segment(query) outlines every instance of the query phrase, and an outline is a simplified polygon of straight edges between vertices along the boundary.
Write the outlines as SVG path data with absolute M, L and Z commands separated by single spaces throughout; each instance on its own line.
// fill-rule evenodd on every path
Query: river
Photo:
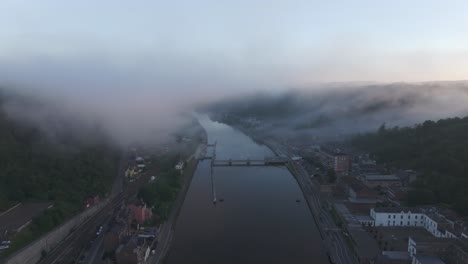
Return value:
M 174 237 L 166 264 L 201 263 L 205 264 L 238 263 L 329 263 L 318 230 L 297 183 L 293 177 L 285 167 L 214 167 L 214 179 L 218 200 L 223 199 L 214 206 L 212 192 L 210 170 L 210 161 L 206 160 L 199 163 L 177 221 Z M 256 158 L 273 157 L 272 151 L 265 146 L 259 145 L 243 133 L 226 125 L 212 121 L 202 115 L 199 120 L 207 132 L 209 143 L 217 141 L 217 159 Z M 299 198 L 301 202 L 295 202 Z M 210 147 L 208 153 L 212 152 Z

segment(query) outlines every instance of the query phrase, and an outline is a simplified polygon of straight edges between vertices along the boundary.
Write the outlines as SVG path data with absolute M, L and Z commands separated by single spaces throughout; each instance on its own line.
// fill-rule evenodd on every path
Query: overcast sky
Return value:
M 359 81 L 393 82 L 402 81 L 455 80 L 468 79 L 468 1 L 395 0 L 391 1 L 338 1 L 212 0 L 169 1 L 143 0 L 138 1 L 98 0 L 65 1 L 61 0 L 0 0 L 0 86 L 56 97 L 67 105 L 75 106 L 92 115 L 100 115 L 114 124 L 109 129 L 133 135 L 136 128 L 151 123 L 168 129 L 179 112 L 192 109 L 194 103 L 252 91 L 280 91 L 297 87 L 304 88 L 313 83 Z
M 80 1 L 44 0 L 2 0 L 0 4 L 0 60 L 20 67 L 37 67 L 36 63 L 49 67 L 66 64 L 70 67 L 92 67 L 110 74 L 120 75 L 119 71 L 134 70 L 148 79 L 145 74 L 163 75 L 168 84 L 186 86 L 180 79 L 201 79 L 200 85 L 219 86 L 227 83 L 240 82 L 240 86 L 253 85 L 273 86 L 301 84 L 311 82 L 358 81 L 410 81 L 467 79 L 468 72 L 468 1 L 433 1 L 429 0 L 393 1 L 317 1 L 307 0 L 301 1 L 247 0 L 225 1 L 221 0 L 205 1 L 149 1 L 84 0 Z M 154 67 L 143 72 L 141 65 Z

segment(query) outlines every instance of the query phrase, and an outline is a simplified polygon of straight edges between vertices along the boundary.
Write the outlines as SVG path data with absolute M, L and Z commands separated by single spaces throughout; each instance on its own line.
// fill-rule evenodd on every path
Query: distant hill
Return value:
M 415 190 L 408 196 L 410 204 L 446 203 L 452 206 L 455 210 L 464 215 L 468 215 L 468 117 L 456 118 L 442 119 L 436 122 L 429 121 L 410 127 L 400 127 L 387 128 L 383 124 L 377 132 L 364 134 L 357 136 L 352 140 L 352 144 L 359 149 L 370 152 L 379 162 L 384 163 L 391 167 L 414 169 L 423 173 L 414 186 Z
M 318 85 L 305 89 L 298 89 L 280 93 L 269 93 L 265 92 L 252 95 L 247 95 L 232 99 L 226 99 L 213 103 L 200 110 L 211 113 L 214 119 L 227 122 L 233 122 L 245 120 L 255 120 L 255 129 L 266 134 L 290 135 L 294 137 L 300 134 L 322 137 L 331 137 L 335 135 L 349 135 L 373 130 L 384 122 L 393 126 L 400 126 L 409 125 L 429 119 L 437 119 L 449 116 L 463 116 L 468 115 L 468 82 L 457 82 L 398 83 L 365 85 L 353 84 Z

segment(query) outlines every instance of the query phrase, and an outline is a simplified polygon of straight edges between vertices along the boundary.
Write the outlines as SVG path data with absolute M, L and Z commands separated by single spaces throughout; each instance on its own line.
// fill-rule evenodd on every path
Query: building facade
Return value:
M 408 252 L 413 259 L 413 263 L 443 263 L 464 264 L 468 263 L 468 241 L 463 238 L 427 238 L 409 237 L 408 242 Z M 433 259 L 433 262 L 428 261 Z
M 435 237 L 444 238 L 456 237 L 451 230 L 452 224 L 441 216 L 430 210 L 425 210 L 418 208 L 394 207 L 371 208 L 370 215 L 374 222 L 374 226 L 391 226 L 414 227 L 421 227 L 425 229 Z
M 132 219 L 137 220 L 135 221 L 139 224 L 143 224 L 144 223 L 152 217 L 152 212 L 151 208 L 146 207 L 146 204 L 142 203 L 140 204 L 133 204 L 129 205 L 129 207 L 131 214 Z
M 323 148 L 319 150 L 318 149 L 317 155 L 321 163 L 324 167 L 328 169 L 332 169 L 336 172 L 341 173 L 347 172 L 350 170 L 350 166 L 351 160 L 349 156 L 339 150 L 330 150 Z

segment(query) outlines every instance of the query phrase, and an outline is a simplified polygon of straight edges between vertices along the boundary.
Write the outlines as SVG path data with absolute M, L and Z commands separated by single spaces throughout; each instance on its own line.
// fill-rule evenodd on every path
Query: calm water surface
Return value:
M 167 262 L 171 264 L 190 263 L 328 263 L 328 259 L 324 252 L 319 234 L 298 184 L 285 167 L 215 167 L 214 178 L 218 200 L 223 198 L 225 202 L 212 203 L 212 195 L 210 171 L 210 161 L 200 162 L 191 184 L 177 222 L 174 238 Z M 266 147 L 257 144 L 244 134 L 226 125 L 211 121 L 205 117 L 201 117 L 200 121 L 208 133 L 209 143 L 217 141 L 217 159 L 258 158 L 270 157 L 274 154 Z M 300 199 L 302 203 L 296 203 L 296 199 Z

